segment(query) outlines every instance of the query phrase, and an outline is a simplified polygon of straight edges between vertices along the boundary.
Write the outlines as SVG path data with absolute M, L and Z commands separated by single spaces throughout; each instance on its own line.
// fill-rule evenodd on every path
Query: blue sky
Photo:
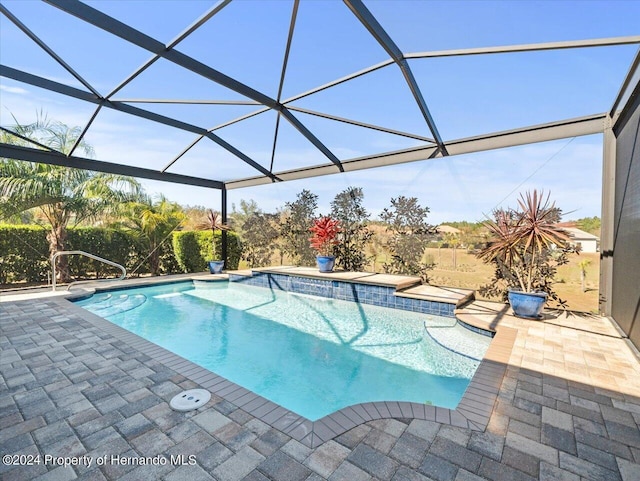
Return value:
M 430 221 L 479 220 L 498 205 L 514 205 L 519 192 L 532 188 L 547 189 L 571 219 L 600 214 L 602 138 L 596 135 L 357 172 L 229 191 L 229 202 L 238 203 L 240 199 L 255 199 L 264 210 L 273 211 L 306 187 L 319 195 L 320 211 L 327 212 L 334 195 L 349 186 L 363 186 L 367 208 L 376 216 L 397 195 L 415 196 L 431 209 Z M 442 137 L 447 140 L 608 111 L 638 48 L 634 46 L 412 60 L 410 64 Z M 414 52 L 633 35 L 639 35 L 640 1 L 442 2 L 364 1 L 403 52 Z M 293 2 L 236 0 L 179 45 L 177 49 L 275 98 Z M 283 92 L 284 99 L 389 58 L 341 1 L 301 1 Z M 42 2 L 7 0 L 2 2 L 98 90 L 105 95 L 147 59 L 150 54 L 68 16 Z M 423 135 L 430 135 L 398 69 L 394 65 L 295 102 L 291 105 Z M 167 165 L 195 136 L 103 108 L 85 139 L 95 147 L 97 159 L 155 168 Z M 210 1 L 93 1 L 87 3 L 161 41 L 169 42 L 211 6 Z M 0 77 L 0 124 L 12 125 L 11 112 L 21 123 L 33 122 L 38 109 L 70 125 L 84 126 L 93 113 L 94 106 Z M 114 97 L 240 100 L 239 95 L 161 59 Z M 421 145 L 418 141 L 295 113 L 341 159 Z M 0 20 L 0 56 L 3 64 L 77 87 L 82 86 L 3 16 Z M 256 173 L 211 142 L 201 142 L 170 169 L 174 172 L 223 180 L 252 176 Z M 215 132 L 267 168 L 270 162 L 276 113 L 270 112 Z M 155 104 L 135 105 L 209 129 L 257 109 L 253 106 L 194 106 Z M 294 128 L 281 121 L 275 164 L 275 171 L 327 162 Z M 220 207 L 219 191 L 144 181 L 146 188 L 184 204 Z

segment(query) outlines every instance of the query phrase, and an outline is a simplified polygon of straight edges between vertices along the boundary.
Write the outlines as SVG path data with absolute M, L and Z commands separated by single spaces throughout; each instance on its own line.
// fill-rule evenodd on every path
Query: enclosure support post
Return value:
M 612 277 L 614 240 L 615 194 L 616 139 L 612 127 L 613 121 L 611 117 L 607 115 L 604 133 L 603 152 L 602 201 L 601 226 L 600 251 L 599 305 L 600 314 L 611 316 Z
M 223 224 L 228 224 L 227 211 L 227 191 L 226 186 L 223 185 L 221 189 L 221 215 Z M 221 233 L 221 260 L 224 260 L 228 269 L 228 240 L 227 231 L 223 229 Z

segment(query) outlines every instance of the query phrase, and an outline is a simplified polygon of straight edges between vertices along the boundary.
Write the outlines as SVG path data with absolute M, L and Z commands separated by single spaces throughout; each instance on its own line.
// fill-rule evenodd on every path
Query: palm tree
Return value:
M 123 214 L 126 219 L 125 223 L 135 232 L 140 241 L 144 243 L 149 252 L 148 256 L 151 274 L 156 275 L 160 274 L 161 245 L 167 240 L 172 232 L 178 228 L 186 218 L 181 206 L 175 202 L 171 202 L 162 196 L 155 202 L 148 196 L 143 194 L 135 201 L 127 203 L 123 208 Z
M 581 286 L 582 292 L 586 292 L 587 291 L 586 286 L 586 278 L 587 268 L 591 263 L 592 262 L 588 259 L 584 259 L 579 262 L 578 266 L 580 270 Z
M 452 248 L 452 261 L 453 271 L 457 270 L 457 248 L 461 245 L 461 241 L 457 233 L 445 233 L 444 235 L 445 241 L 448 246 Z
M 59 166 L 35 163 L 2 158 L 0 162 L 0 217 L 8 217 L 35 208 L 46 220 L 50 229 L 47 235 L 50 257 L 56 252 L 64 249 L 67 237 L 67 229 L 72 222 L 74 226 L 110 211 L 119 203 L 128 200 L 131 195 L 139 192 L 140 186 L 135 179 L 119 175 L 98 173 Z M 87 156 L 93 156 L 93 148 L 83 141 L 78 142 L 82 130 L 78 127 L 69 127 L 61 122 L 48 120 L 46 116 L 38 115 L 36 122 L 26 125 L 17 124 L 10 129 L 23 137 L 17 137 L 2 131 L 2 142 L 20 145 L 31 145 L 25 138 L 33 140 L 39 144 L 68 155 L 75 146 Z M 65 282 L 69 280 L 68 259 L 62 255 L 56 262 L 60 281 Z

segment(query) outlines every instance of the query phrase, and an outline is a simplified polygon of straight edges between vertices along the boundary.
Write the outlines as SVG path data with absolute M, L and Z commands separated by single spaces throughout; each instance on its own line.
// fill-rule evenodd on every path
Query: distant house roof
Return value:
M 565 230 L 573 240 L 594 240 L 599 241 L 599 238 L 596 236 L 574 227 L 563 227 L 563 230 Z
M 557 227 L 566 228 L 577 228 L 577 221 L 564 221 L 566 222 L 561 222 L 555 223 L 556 228 Z
M 448 225 L 442 224 L 436 228 L 437 232 L 443 234 L 460 234 L 461 232 L 462 231 L 454 227 Z

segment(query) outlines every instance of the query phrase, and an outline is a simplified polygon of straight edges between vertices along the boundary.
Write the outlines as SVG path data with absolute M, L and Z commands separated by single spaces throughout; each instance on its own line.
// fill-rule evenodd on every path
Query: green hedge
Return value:
M 186 273 L 193 272 L 197 272 L 205 270 L 205 264 L 200 252 L 200 247 L 196 238 L 198 232 L 194 231 L 179 231 L 173 233 L 172 242 L 174 252 L 179 266 L 182 271 Z
M 212 242 L 212 231 L 181 231 L 173 233 L 173 249 L 178 264 L 183 272 L 187 273 L 204 271 L 208 269 L 207 261 L 218 258 L 221 251 L 221 232 L 215 232 L 216 254 L 214 257 Z M 233 270 L 238 268 L 239 262 L 242 255 L 242 246 L 238 235 L 234 232 L 227 232 L 228 240 L 228 257 L 225 269 Z
M 65 250 L 81 250 L 123 265 L 128 271 L 136 267 L 139 261 L 141 247 L 131 233 L 124 231 L 102 228 L 82 227 L 68 230 L 68 235 Z M 69 257 L 69 267 L 72 277 L 85 278 L 89 277 L 89 273 L 95 273 L 98 278 L 120 273 L 119 269 L 89 258 L 75 255 Z
M 39 226 L 23 225 L 0 225 L 0 283 L 7 284 L 22 282 L 46 282 L 50 269 L 47 230 Z M 136 237 L 132 232 L 104 228 L 82 227 L 68 230 L 66 250 L 82 250 L 124 265 L 129 273 L 143 262 L 133 275 L 144 274 L 150 272 L 148 261 L 143 261 L 148 254 L 148 250 Z M 161 273 L 166 274 L 182 272 L 199 272 L 207 269 L 206 261 L 212 259 L 212 233 L 208 231 L 173 232 L 173 243 L 165 242 L 161 247 Z M 70 273 L 75 279 L 101 277 L 119 273 L 118 269 L 82 256 L 69 256 Z M 240 241 L 236 233 L 228 232 L 229 243 L 227 269 L 237 269 L 242 254 Z M 216 253 L 221 251 L 221 234 L 216 232 Z
M 0 283 L 11 283 L 23 281 L 32 282 L 47 281 L 47 273 L 50 269 L 48 257 L 49 248 L 46 237 L 47 231 L 38 226 L 25 226 L 3 225 L 0 229 Z
M 49 248 L 47 237 L 48 230 L 39 226 L 23 225 L 0 225 L 0 283 L 8 284 L 24 281 L 32 283 L 39 282 L 46 282 L 50 273 Z M 82 250 L 124 265 L 130 271 L 146 255 L 145 250 L 130 232 L 101 228 L 84 227 L 69 229 L 65 250 Z M 118 269 L 95 260 L 80 256 L 69 256 L 69 266 L 71 275 L 75 278 L 101 277 L 119 273 Z M 137 273 L 148 272 L 148 268 L 144 266 Z M 174 258 L 173 265 L 177 267 Z

